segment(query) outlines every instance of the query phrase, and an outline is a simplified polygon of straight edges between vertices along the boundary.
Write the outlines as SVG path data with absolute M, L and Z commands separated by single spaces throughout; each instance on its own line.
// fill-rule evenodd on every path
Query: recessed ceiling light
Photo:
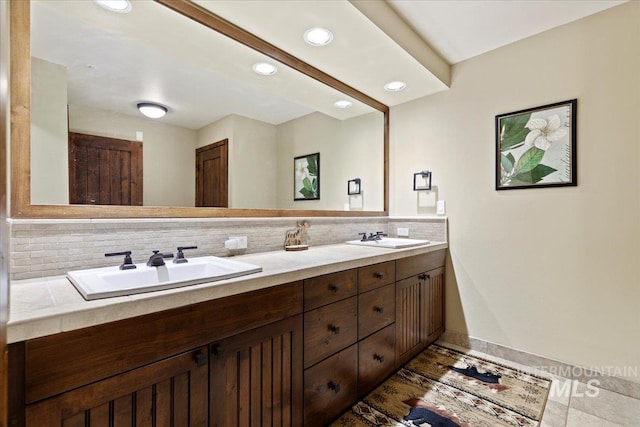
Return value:
M 405 83 L 401 81 L 392 81 L 384 85 L 384 89 L 391 92 L 401 91 L 402 90 L 406 87 L 406 83 Z
M 319 27 L 315 27 L 307 30 L 304 34 L 304 40 L 309 44 L 315 46 L 324 46 L 330 43 L 333 39 L 333 35 L 331 31 L 327 29 Z
M 268 76 L 276 74 L 277 70 L 277 68 L 272 64 L 264 62 L 260 62 L 253 65 L 252 68 L 254 72 L 261 75 Z
M 350 101 L 344 100 L 339 100 L 334 103 L 334 107 L 344 109 L 352 106 L 352 104 Z
M 95 0 L 97 4 L 106 9 L 112 12 L 121 13 L 127 13 L 131 12 L 132 8 L 132 3 L 128 0 Z
M 137 103 L 137 107 L 140 112 L 147 117 L 156 119 L 163 117 L 167 113 L 168 109 L 165 107 L 159 104 L 145 102 L 143 103 Z

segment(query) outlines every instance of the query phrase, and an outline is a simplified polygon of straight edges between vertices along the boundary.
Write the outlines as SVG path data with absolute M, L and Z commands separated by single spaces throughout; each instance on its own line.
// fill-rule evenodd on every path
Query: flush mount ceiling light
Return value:
M 348 108 L 352 106 L 352 104 L 350 101 L 344 100 L 339 100 L 333 103 L 334 107 L 343 109 Z
M 391 81 L 393 82 L 389 82 L 384 85 L 384 88 L 386 91 L 395 92 L 403 90 L 406 86 L 406 83 L 405 83 L 401 81 Z
M 132 8 L 132 3 L 128 0 L 95 0 L 97 4 L 109 11 L 119 13 L 127 13 L 131 12 Z
M 319 27 L 307 29 L 304 34 L 304 41 L 313 46 L 324 46 L 329 44 L 333 39 L 333 35 L 331 31 L 327 29 Z
M 256 73 L 261 75 L 268 76 L 276 74 L 277 70 L 277 68 L 272 64 L 264 62 L 259 62 L 261 63 L 256 63 L 252 66 L 252 70 Z
M 161 105 L 153 103 L 149 103 L 145 102 L 146 103 L 137 103 L 137 107 L 140 112 L 147 117 L 155 119 L 163 117 L 167 113 L 168 109 Z

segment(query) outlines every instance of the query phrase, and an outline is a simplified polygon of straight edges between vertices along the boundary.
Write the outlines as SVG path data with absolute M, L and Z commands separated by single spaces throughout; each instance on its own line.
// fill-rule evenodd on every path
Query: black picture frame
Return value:
M 294 201 L 311 200 L 320 200 L 320 153 L 315 153 L 294 157 L 294 170 L 293 183 Z
M 354 178 L 356 179 L 348 180 L 347 183 L 347 194 L 350 195 L 357 195 L 361 194 L 361 179 L 359 178 Z
M 504 190 L 569 186 L 577 186 L 577 99 L 569 100 L 499 115 L 495 116 L 496 147 L 495 160 L 495 190 Z

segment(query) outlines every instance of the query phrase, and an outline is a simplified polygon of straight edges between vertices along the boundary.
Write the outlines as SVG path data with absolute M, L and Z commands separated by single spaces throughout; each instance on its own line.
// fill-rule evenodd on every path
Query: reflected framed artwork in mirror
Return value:
M 294 158 L 294 201 L 305 200 L 320 200 L 320 153 L 311 154 L 300 156 Z

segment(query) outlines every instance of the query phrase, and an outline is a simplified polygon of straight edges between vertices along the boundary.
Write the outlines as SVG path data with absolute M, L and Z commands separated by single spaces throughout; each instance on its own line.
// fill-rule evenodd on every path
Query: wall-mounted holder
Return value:
M 413 178 L 413 191 L 420 191 L 431 190 L 432 172 L 425 170 L 420 172 L 414 173 Z
M 361 179 L 359 178 L 354 178 L 356 179 L 349 180 L 347 183 L 348 191 L 347 195 L 357 195 L 361 194 Z

